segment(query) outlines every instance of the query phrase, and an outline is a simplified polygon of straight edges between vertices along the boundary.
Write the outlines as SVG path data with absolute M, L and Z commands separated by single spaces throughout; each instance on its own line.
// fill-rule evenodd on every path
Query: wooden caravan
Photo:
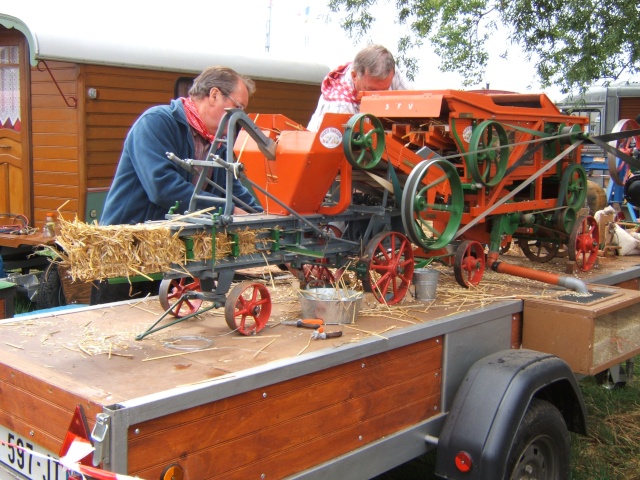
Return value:
M 205 67 L 218 64 L 227 65 L 256 80 L 257 90 L 249 106 L 251 113 L 278 112 L 305 126 L 316 105 L 321 81 L 329 68 L 319 63 L 277 60 L 265 54 L 237 56 L 233 41 L 199 42 L 190 35 L 177 34 L 164 26 L 138 25 L 120 26 L 109 34 L 94 30 L 85 22 L 70 25 L 50 20 L 46 12 L 7 4 L 0 12 L 0 83 L 2 98 L 0 110 L 0 212 L 26 215 L 33 227 L 41 228 L 47 212 L 60 210 L 65 217 L 89 222 L 100 217 L 103 201 L 113 177 L 126 133 L 139 114 L 152 105 L 168 103 L 170 99 L 185 95 L 194 77 Z M 136 43 L 129 43 L 129 27 L 137 29 Z M 11 246 L 0 237 L 0 246 Z

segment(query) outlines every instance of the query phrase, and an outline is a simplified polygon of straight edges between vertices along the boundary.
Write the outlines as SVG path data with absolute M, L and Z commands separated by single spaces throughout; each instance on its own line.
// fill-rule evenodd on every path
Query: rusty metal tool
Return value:
M 341 337 L 343 332 L 341 331 L 336 331 L 326 332 L 324 331 L 324 327 L 320 326 L 319 328 L 315 330 L 312 334 L 312 338 L 315 340 Z

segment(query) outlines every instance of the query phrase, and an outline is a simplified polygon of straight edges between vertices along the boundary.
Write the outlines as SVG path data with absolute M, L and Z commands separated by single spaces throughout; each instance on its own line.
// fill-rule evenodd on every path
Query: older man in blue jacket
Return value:
M 132 127 L 125 140 L 124 147 L 111 188 L 108 194 L 100 224 L 104 225 L 141 223 L 150 220 L 162 220 L 176 202 L 180 202 L 180 214 L 188 207 L 194 188 L 192 175 L 166 158 L 166 152 L 172 152 L 180 158 L 201 160 L 205 158 L 226 108 L 246 108 L 250 95 L 255 92 L 254 82 L 227 67 L 210 67 L 195 79 L 188 98 L 173 99 L 169 105 L 156 106 L 145 111 Z M 257 211 L 263 211 L 250 192 L 236 179 L 232 187 L 234 195 Z M 226 174 L 223 169 L 215 168 L 212 180 L 226 189 Z M 217 152 L 225 159 L 223 149 Z M 233 213 L 243 213 L 238 207 Z M 202 208 L 212 205 L 206 203 Z
M 178 166 L 166 157 L 166 152 L 172 152 L 180 158 L 202 160 L 206 158 L 221 120 L 229 108 L 246 108 L 250 97 L 255 91 L 255 85 L 252 80 L 226 67 L 214 66 L 206 69 L 197 77 L 189 91 L 189 97 L 172 100 L 169 105 L 155 106 L 144 112 L 134 124 L 126 137 L 123 150 L 112 185 L 108 194 L 100 223 L 104 225 L 140 223 L 151 220 L 163 220 L 171 207 L 179 203 L 178 213 L 183 213 L 188 207 L 195 187 L 193 175 Z M 158 282 L 139 282 L 132 285 L 126 284 L 112 285 L 102 281 L 92 292 L 91 304 L 104 303 L 152 294 L 157 294 Z M 233 195 L 256 211 L 261 213 L 262 209 L 248 190 L 235 178 L 232 187 Z M 226 189 L 226 173 L 224 169 L 214 168 L 212 181 Z M 247 212 L 235 205 L 233 214 L 242 214 Z M 225 158 L 224 146 L 217 151 L 221 157 Z M 196 206 L 203 209 L 212 205 L 208 203 Z M 216 192 L 209 192 L 204 195 L 219 196 Z

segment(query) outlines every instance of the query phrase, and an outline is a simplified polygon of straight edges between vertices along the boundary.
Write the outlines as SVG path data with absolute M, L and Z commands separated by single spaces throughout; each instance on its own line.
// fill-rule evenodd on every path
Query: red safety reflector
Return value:
M 470 455 L 466 451 L 461 451 L 456 455 L 455 460 L 455 464 L 459 471 L 465 473 L 470 471 L 472 467 L 472 460 Z

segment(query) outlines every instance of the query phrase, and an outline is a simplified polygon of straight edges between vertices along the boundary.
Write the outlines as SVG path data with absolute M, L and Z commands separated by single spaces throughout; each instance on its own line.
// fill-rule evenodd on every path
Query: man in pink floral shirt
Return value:
M 360 51 L 353 61 L 339 67 L 329 73 L 322 82 L 321 93 L 317 108 L 310 121 L 307 130 L 317 131 L 325 113 L 350 113 L 354 114 L 359 112 L 360 103 L 357 92 L 366 91 L 395 90 L 405 90 L 409 88 L 401 75 L 396 73 L 395 62 L 392 54 L 384 47 L 380 45 L 369 45 Z

